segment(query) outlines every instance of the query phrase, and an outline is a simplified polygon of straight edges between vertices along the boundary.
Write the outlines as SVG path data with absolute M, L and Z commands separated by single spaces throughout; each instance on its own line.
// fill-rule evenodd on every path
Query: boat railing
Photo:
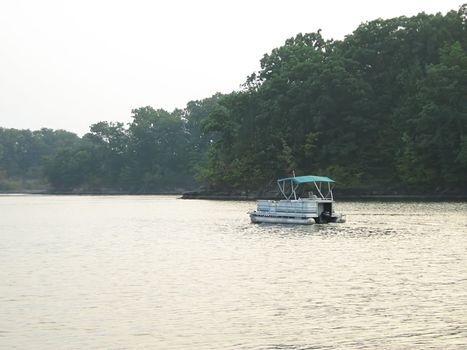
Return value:
M 313 213 L 317 211 L 317 200 L 301 199 L 296 200 L 282 200 L 278 201 L 264 200 L 259 200 L 257 203 L 257 210 L 264 212 L 287 212 Z

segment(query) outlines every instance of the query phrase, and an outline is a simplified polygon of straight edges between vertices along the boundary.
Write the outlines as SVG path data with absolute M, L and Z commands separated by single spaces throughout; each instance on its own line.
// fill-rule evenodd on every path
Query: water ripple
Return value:
M 338 203 L 338 210 L 347 214 L 347 224 L 296 226 L 250 224 L 246 212 L 255 205 L 251 202 L 181 201 L 171 197 L 100 197 L 0 196 L 0 310 L 0 335 L 2 347 L 12 349 L 283 349 L 290 350 L 321 349 L 463 349 L 467 343 L 467 203 L 444 203 L 352 202 Z

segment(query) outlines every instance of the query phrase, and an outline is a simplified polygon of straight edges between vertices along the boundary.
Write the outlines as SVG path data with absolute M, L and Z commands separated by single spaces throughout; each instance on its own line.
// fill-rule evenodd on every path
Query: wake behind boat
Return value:
M 278 201 L 268 200 L 257 200 L 257 209 L 249 213 L 252 223 L 274 223 L 297 224 L 305 224 L 309 225 L 317 223 L 340 223 L 345 222 L 345 217 L 341 214 L 335 212 L 333 206 L 334 202 L 332 190 L 332 184 L 336 182 L 328 177 L 310 175 L 285 178 L 276 181 L 284 199 Z M 316 192 L 308 192 L 306 198 L 301 198 L 297 193 L 299 186 L 308 183 L 312 183 Z

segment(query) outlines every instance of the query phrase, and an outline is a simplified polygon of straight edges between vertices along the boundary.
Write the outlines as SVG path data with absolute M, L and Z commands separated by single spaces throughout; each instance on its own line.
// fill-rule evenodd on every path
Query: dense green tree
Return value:
M 193 173 L 199 172 L 206 167 L 208 160 L 208 151 L 210 148 L 212 143 L 218 141 L 218 135 L 214 132 L 206 131 L 203 127 L 203 123 L 207 118 L 218 106 L 223 94 L 217 93 L 211 97 L 202 100 L 194 101 L 190 101 L 183 112 L 182 117 L 185 123 L 185 130 L 188 135 L 190 147 L 189 153 L 190 167 Z
M 103 122 L 92 125 L 89 133 L 80 139 L 74 134 L 46 129 L 32 132 L 28 130 L 0 129 L 0 184 L 12 178 L 24 179 L 40 177 L 42 170 L 54 189 L 66 191 L 97 191 L 156 192 L 188 189 L 197 186 L 195 179 L 211 190 L 226 191 L 245 191 L 262 189 L 276 178 L 296 174 L 314 173 L 328 175 L 340 182 L 340 188 L 360 189 L 365 185 L 372 191 L 442 191 L 467 190 L 467 6 L 463 4 L 458 11 L 432 15 L 422 13 L 412 17 L 401 17 L 364 23 L 342 41 L 325 40 L 320 33 L 299 34 L 264 56 L 260 62 L 260 70 L 250 75 L 241 90 L 188 103 L 185 109 L 170 112 L 150 107 L 134 108 L 130 124 Z
M 3 174 L 0 180 L 0 188 L 9 189 L 8 183 L 19 183 L 10 190 L 20 190 L 22 185 L 24 188 L 24 182 L 35 182 L 42 181 L 42 175 L 43 165 L 46 158 L 54 155 L 62 149 L 75 147 L 80 143 L 80 139 L 76 134 L 61 130 L 53 130 L 44 128 L 36 131 L 0 128 L 0 172 Z
M 190 170 L 188 166 L 189 142 L 188 135 L 185 130 L 181 110 L 175 110 L 172 114 L 161 109 L 156 110 L 151 107 L 144 107 L 133 110 L 133 120 L 129 127 L 129 146 L 131 154 L 131 169 L 127 167 L 127 173 L 130 178 L 139 178 L 138 186 L 142 191 L 165 190 L 181 186 L 188 181 Z
M 251 75 L 246 82 L 244 91 L 232 94 L 221 100 L 220 107 L 205 120 L 207 130 L 218 132 L 221 138 L 211 146 L 209 166 L 203 170 L 204 177 L 212 187 L 245 189 L 250 183 L 254 186 L 267 183 L 266 179 L 287 175 L 293 169 L 298 173 L 324 173 L 334 177 L 346 187 L 357 188 L 366 183 L 376 189 L 446 190 L 465 183 L 465 124 L 466 103 L 464 58 L 467 45 L 466 18 L 466 5 L 458 11 L 433 15 L 420 14 L 411 18 L 401 17 L 385 20 L 380 19 L 363 24 L 343 41 L 325 41 L 319 33 L 301 34 L 286 41 L 282 47 L 275 49 L 261 60 L 261 70 Z
M 426 77 L 419 81 L 419 91 L 413 98 L 411 106 L 412 115 L 407 126 L 407 130 L 404 134 L 399 163 L 399 168 L 406 183 L 417 186 L 439 188 L 452 187 L 467 188 L 467 162 L 465 156 L 465 143 L 467 132 L 467 54 L 458 41 L 445 47 L 440 50 L 440 64 L 428 65 Z
M 45 174 L 48 180 L 55 190 L 64 191 L 87 189 L 92 186 L 92 180 L 95 169 L 96 161 L 94 155 L 90 149 L 65 149 L 46 161 Z
M 90 132 L 83 137 L 88 149 L 92 149 L 96 163 L 93 170 L 95 177 L 101 179 L 100 183 L 98 187 L 108 188 L 117 190 L 122 188 L 120 177 L 123 169 L 126 165 L 129 159 L 128 155 L 129 139 L 129 134 L 123 123 L 101 122 L 90 126 Z

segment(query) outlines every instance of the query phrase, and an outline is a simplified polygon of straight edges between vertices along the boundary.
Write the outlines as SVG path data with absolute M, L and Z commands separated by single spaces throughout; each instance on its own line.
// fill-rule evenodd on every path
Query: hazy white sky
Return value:
M 151 0 L 0 0 L 0 127 L 39 129 L 43 127 L 73 131 L 82 134 L 88 131 L 90 125 L 101 120 L 129 122 L 131 109 L 148 105 L 169 110 L 185 107 L 188 101 L 208 97 L 217 92 L 227 93 L 238 89 L 248 75 L 259 69 L 259 61 L 264 54 L 283 44 L 286 39 L 300 32 L 312 32 L 321 28 L 324 38 L 341 39 L 355 29 L 360 23 L 378 18 L 389 18 L 402 15 L 411 16 L 423 11 L 427 13 L 446 12 L 458 8 L 465 0 L 320 1 L 290 0 L 286 1 L 268 0 L 195 0 Z

